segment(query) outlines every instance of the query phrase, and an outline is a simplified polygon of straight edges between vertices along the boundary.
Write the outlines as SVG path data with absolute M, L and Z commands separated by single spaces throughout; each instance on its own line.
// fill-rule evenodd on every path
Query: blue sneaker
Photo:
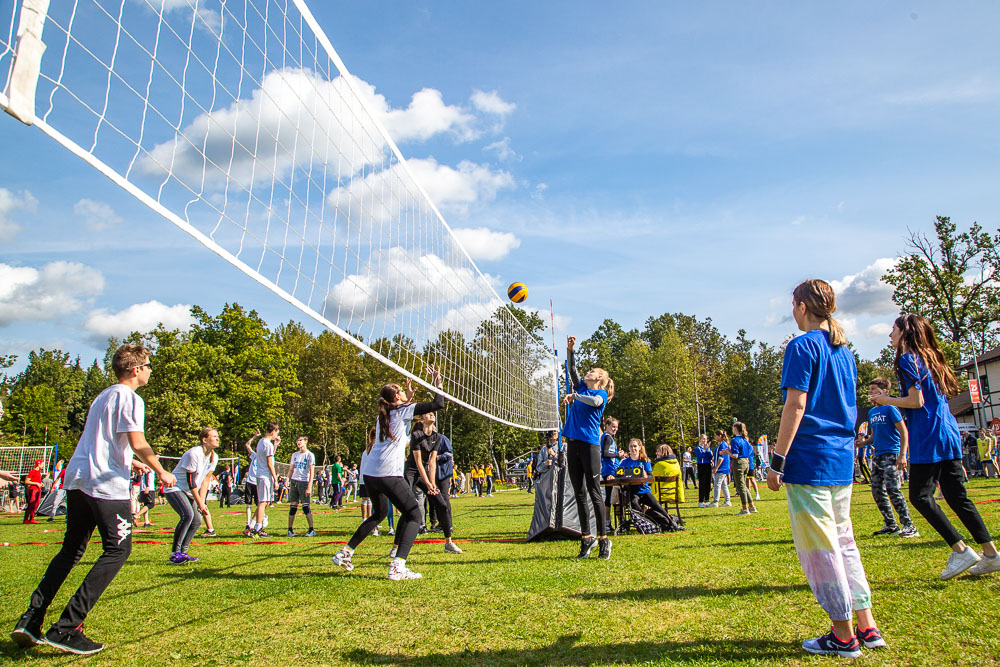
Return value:
M 839 639 L 832 628 L 829 633 L 817 638 L 805 640 L 802 645 L 803 649 L 811 654 L 828 655 L 834 655 L 849 658 L 857 658 L 861 656 L 860 644 L 857 637 L 853 636 L 846 642 Z
M 187 559 L 181 553 L 176 552 L 170 555 L 169 562 L 172 565 L 182 565 L 187 563 Z
M 884 647 L 887 645 L 879 630 L 873 627 L 865 630 L 857 629 L 856 636 L 861 645 L 867 648 L 879 648 Z
M 190 555 L 186 553 L 181 553 L 183 554 L 178 554 L 187 562 L 198 562 L 200 558 L 191 556 Z

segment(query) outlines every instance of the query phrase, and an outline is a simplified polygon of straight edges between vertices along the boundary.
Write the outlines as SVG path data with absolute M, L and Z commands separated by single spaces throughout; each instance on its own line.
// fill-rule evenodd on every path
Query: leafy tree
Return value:
M 66 442 L 67 416 L 65 408 L 58 399 L 52 387 L 45 385 L 28 385 L 14 391 L 5 412 L 3 430 L 13 435 L 20 435 L 26 433 L 25 443 L 31 445 L 43 445 L 47 426 L 49 444 Z M 22 419 L 19 414 L 24 416 L 24 422 Z
M 894 287 L 893 300 L 903 311 L 922 315 L 932 322 L 953 363 L 957 363 L 962 353 L 973 352 L 978 355 L 1000 344 L 1000 229 L 991 236 L 976 222 L 966 231 L 960 233 L 949 217 L 937 216 L 934 225 L 936 238 L 932 239 L 919 232 L 910 232 L 907 251 L 894 268 L 884 275 L 883 280 Z

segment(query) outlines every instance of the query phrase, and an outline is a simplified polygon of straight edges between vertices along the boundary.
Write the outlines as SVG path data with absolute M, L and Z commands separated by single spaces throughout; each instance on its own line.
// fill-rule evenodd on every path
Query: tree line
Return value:
M 0 444 L 30 443 L 59 442 L 61 458 L 69 456 L 82 430 L 89 404 L 112 380 L 110 357 L 121 342 L 143 343 L 153 351 L 154 377 L 145 389 L 147 437 L 160 453 L 177 457 L 196 442 L 196 433 L 207 424 L 218 428 L 222 441 L 221 456 L 240 455 L 243 443 L 270 420 L 279 423 L 285 436 L 278 451 L 278 460 L 288 460 L 296 435 L 307 435 L 320 463 L 339 455 L 357 462 L 376 413 L 375 399 L 382 384 L 401 381 L 399 375 L 329 330 L 316 335 L 294 320 L 271 329 L 256 312 L 232 303 L 213 315 L 196 306 L 191 310 L 196 323 L 187 331 L 158 329 L 130 334 L 124 341 L 110 338 L 104 359 L 83 368 L 78 357 L 59 349 L 31 351 L 22 373 L 5 374 L 15 361 L 13 355 L 0 356 L 0 394 L 6 410 L 0 425 Z M 603 366 L 615 381 L 616 394 L 605 413 L 620 419 L 620 440 L 641 437 L 651 453 L 658 444 L 692 445 L 699 433 L 730 428 L 735 419 L 745 422 L 753 438 L 764 433 L 775 436 L 780 419 L 782 347 L 750 339 L 742 329 L 733 340 L 722 334 L 711 320 L 677 312 L 648 318 L 641 328 L 626 329 L 610 318 L 577 346 L 579 367 Z M 979 353 L 997 344 L 1000 329 L 999 232 L 992 236 L 976 225 L 961 234 L 947 217 L 935 220 L 935 239 L 912 232 L 906 252 L 884 279 L 894 287 L 893 299 L 904 311 L 921 313 L 933 321 L 956 366 L 966 351 Z M 450 403 L 439 416 L 439 428 L 453 438 L 458 466 L 507 459 L 539 446 L 540 434 L 505 426 Z M 470 341 L 448 330 L 420 349 L 404 337 L 369 342 L 376 351 L 405 348 L 418 357 L 444 358 L 445 377 L 466 373 L 460 355 L 490 356 L 504 333 L 497 320 L 486 320 Z M 893 377 L 892 352 L 887 348 L 873 361 L 857 356 L 859 412 L 863 417 L 868 381 L 879 375 Z M 540 340 L 546 324 L 536 314 L 512 306 L 512 311 L 531 335 Z M 460 380 L 473 387 L 484 379 L 470 377 Z M 422 389 L 415 400 L 429 400 L 430 394 Z M 567 389 L 560 377 L 560 395 Z

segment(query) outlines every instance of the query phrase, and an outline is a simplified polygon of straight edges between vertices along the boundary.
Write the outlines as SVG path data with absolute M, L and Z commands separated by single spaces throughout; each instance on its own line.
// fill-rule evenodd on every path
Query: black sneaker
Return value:
M 10 636 L 17 645 L 23 648 L 44 643 L 42 639 L 43 634 L 41 627 L 44 614 L 39 613 L 33 609 L 29 609 L 20 618 Z
M 588 558 L 597 541 L 593 536 L 581 540 L 581 545 L 580 552 L 577 558 L 582 559 Z
M 607 560 L 611 558 L 611 551 L 612 543 L 609 538 L 606 538 L 598 540 L 599 550 L 599 558 Z
M 62 632 L 53 627 L 45 634 L 44 641 L 48 645 L 65 652 L 80 655 L 91 655 L 99 652 L 105 648 L 103 644 L 95 642 L 86 637 L 83 632 L 82 628 L 71 632 Z
M 884 527 L 872 533 L 873 536 L 893 535 L 900 532 L 898 527 L 882 526 Z

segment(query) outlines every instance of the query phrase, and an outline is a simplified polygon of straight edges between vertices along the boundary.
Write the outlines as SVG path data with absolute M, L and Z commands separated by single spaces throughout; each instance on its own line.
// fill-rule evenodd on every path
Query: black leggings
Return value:
M 388 514 L 390 500 L 394 507 L 400 510 L 401 514 L 396 531 L 399 536 L 397 557 L 405 559 L 411 549 L 421 523 L 422 513 L 410 486 L 403 477 L 376 477 L 364 475 L 364 483 L 372 501 L 372 514 L 359 526 L 347 545 L 352 549 L 356 549 L 374 530 Z
M 590 516 L 588 506 L 588 495 L 593 508 L 598 536 L 603 537 L 607 534 L 604 511 L 604 502 L 600 488 L 601 472 L 600 447 L 591 444 L 567 438 L 567 465 L 576 500 L 582 535 L 590 534 Z
M 436 518 L 443 531 L 444 537 L 450 540 L 452 533 L 452 510 L 449 496 L 451 479 L 449 478 L 438 480 L 438 485 L 439 493 L 436 495 L 427 495 L 429 506 L 432 511 L 436 510 Z
M 704 503 L 710 503 L 712 487 L 712 464 L 708 463 L 698 463 L 698 478 L 699 502 Z
M 976 543 L 983 544 L 991 541 L 989 533 L 976 507 L 967 496 L 964 484 L 964 473 L 961 459 L 957 459 L 925 464 L 910 464 L 909 497 L 911 503 L 951 547 L 963 539 L 934 500 L 935 488 L 940 483 L 941 492 L 950 508 L 955 512 L 958 518 L 970 533 Z
M 665 510 L 651 492 L 646 492 L 641 494 L 635 493 L 633 497 L 635 502 L 645 514 L 662 526 L 669 523 L 669 518 Z

